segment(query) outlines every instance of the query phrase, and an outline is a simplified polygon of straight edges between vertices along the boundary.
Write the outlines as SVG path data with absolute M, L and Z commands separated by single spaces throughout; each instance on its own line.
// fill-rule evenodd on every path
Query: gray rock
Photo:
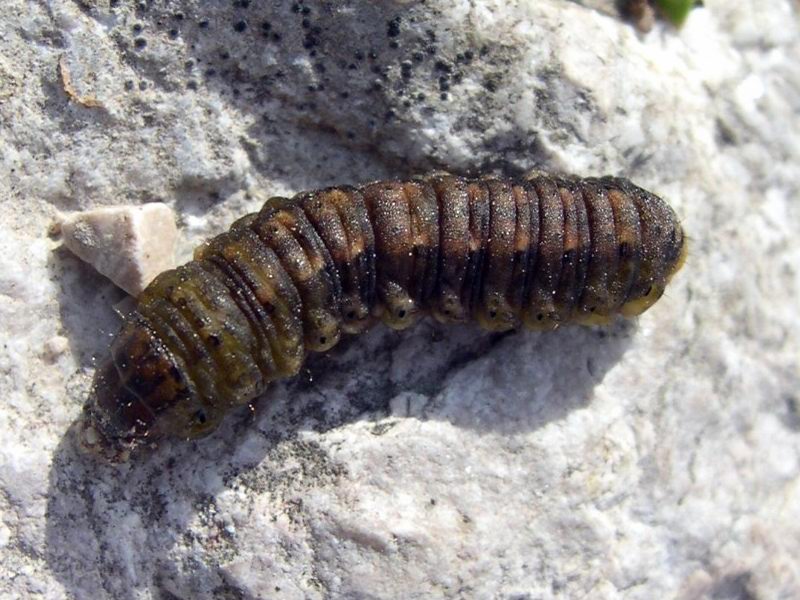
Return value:
M 797 392 L 800 376 L 798 197 L 800 190 L 800 38 L 795 1 L 706 1 L 679 31 L 659 23 L 646 37 L 617 19 L 603 2 L 460 0 L 269 3 L 9 1 L 0 24 L 0 323 L 4 340 L 0 360 L 0 596 L 15 598 L 739 598 L 792 598 L 800 595 L 800 421 Z M 111 307 L 124 295 L 46 235 L 58 213 L 162 200 L 176 210 L 185 239 L 179 256 L 273 194 L 446 167 L 463 173 L 497 169 L 515 175 L 533 168 L 626 175 L 672 201 L 692 238 L 689 262 L 661 302 L 637 321 L 602 330 L 576 328 L 499 336 L 425 323 L 401 335 L 379 328 L 311 361 L 304 376 L 274 386 L 254 408 L 234 414 L 215 435 L 200 441 L 167 443 L 135 462 L 112 468 L 75 454 L 71 437 L 96 364 L 119 322 Z

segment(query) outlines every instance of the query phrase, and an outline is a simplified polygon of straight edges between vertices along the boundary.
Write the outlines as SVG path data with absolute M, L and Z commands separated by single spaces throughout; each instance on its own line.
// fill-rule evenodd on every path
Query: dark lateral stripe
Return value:
M 463 321 L 467 315 L 461 299 L 461 294 L 467 265 L 469 250 L 468 246 L 469 226 L 469 201 L 466 189 L 466 184 L 463 179 L 450 176 L 435 176 L 428 180 L 436 195 L 439 209 L 440 221 L 439 262 L 439 280 L 436 293 L 437 299 L 434 314 L 441 319 L 452 321 Z
M 218 254 L 207 258 L 200 263 L 209 273 L 216 277 L 224 284 L 232 298 L 249 322 L 254 342 L 251 351 L 256 358 L 255 362 L 265 383 L 278 377 L 278 372 L 269 341 L 268 328 L 271 324 L 266 324 L 269 318 L 256 299 L 248 282 L 237 271 L 236 267 Z
M 533 185 L 528 181 L 523 181 L 521 187 L 527 196 L 530 209 L 529 214 L 530 221 L 529 230 L 529 242 L 527 260 L 525 266 L 525 277 L 522 294 L 521 312 L 520 317 L 524 319 L 526 314 L 530 313 L 532 293 L 532 289 L 538 278 L 537 272 L 539 265 L 539 245 L 541 237 L 540 225 L 541 203 Z
M 576 214 L 576 220 L 578 236 L 578 248 L 576 259 L 573 312 L 580 309 L 580 301 L 584 294 L 591 255 L 591 229 L 582 187 L 576 179 L 568 179 L 563 183 L 571 192 L 574 199 Z
M 359 293 L 361 299 L 370 313 L 376 302 L 377 277 L 376 258 L 375 233 L 368 214 L 366 203 L 362 192 L 358 189 L 346 186 L 338 189 L 339 193 L 333 198 L 333 203 L 346 229 L 349 238 L 353 240 L 351 248 L 351 258 L 356 268 Z
M 293 227 L 289 227 L 290 231 L 304 250 L 310 263 L 317 272 L 316 279 L 320 296 L 329 310 L 338 314 L 338 310 L 341 299 L 341 284 L 332 258 L 326 247 L 304 212 L 299 206 L 293 205 L 285 210 L 293 218 Z
M 247 262 L 242 255 L 238 266 L 240 276 L 245 278 L 257 302 L 263 309 L 269 319 L 265 323 L 265 332 L 269 340 L 271 353 L 280 376 L 294 375 L 299 371 L 305 356 L 302 319 L 302 299 L 292 279 L 283 267 L 279 258 L 260 234 L 265 224 L 261 214 L 241 235 L 249 240 Z
M 394 284 L 403 289 L 408 289 L 412 271 L 413 248 L 411 240 L 411 226 L 408 205 L 401 183 L 393 181 L 369 184 L 361 190 L 363 194 L 375 234 L 375 239 L 377 258 L 377 280 L 380 299 L 385 303 L 389 300 L 387 290 Z
M 312 316 L 317 311 L 322 311 L 334 322 L 338 332 L 338 299 L 333 292 L 332 287 L 326 279 L 325 266 L 323 262 L 309 255 L 299 240 L 302 236 L 298 233 L 299 228 L 293 215 L 287 209 L 280 209 L 261 221 L 259 229 L 260 237 L 277 255 L 284 269 L 291 279 L 300 296 L 303 327 L 306 345 L 316 348 L 316 341 L 320 336 L 318 326 Z
M 249 320 L 221 280 L 211 274 L 197 260 L 185 265 L 188 277 L 174 290 L 178 301 L 182 300 L 186 309 L 204 321 L 203 325 L 195 329 L 195 333 L 201 338 L 218 367 L 218 376 L 232 392 L 221 398 L 214 398 L 212 402 L 235 404 L 242 402 L 242 397 L 255 395 L 262 387 L 257 364 L 253 354 L 254 340 Z M 223 237 L 219 239 L 227 244 L 222 250 L 231 253 L 241 252 L 238 242 Z
M 368 321 L 370 307 L 364 300 L 368 293 L 364 288 L 370 283 L 364 281 L 363 269 L 365 242 L 361 224 L 355 219 L 356 215 L 349 196 L 344 190 L 329 188 L 322 191 L 296 196 L 297 205 L 302 211 L 324 245 L 333 262 L 341 293 L 339 307 L 345 331 L 355 332 L 364 327 Z M 345 204 L 344 211 L 350 218 L 343 218 L 339 204 Z
M 435 292 L 438 275 L 439 235 L 439 215 L 438 204 L 434 191 L 427 183 L 420 181 L 412 181 L 404 184 L 405 195 L 408 200 L 411 223 L 411 233 L 414 257 L 411 283 L 409 291 L 413 300 L 424 310 L 428 309 Z
M 485 181 L 489 192 L 490 206 L 489 233 L 487 243 L 487 256 L 483 287 L 483 297 L 484 311 L 488 308 L 489 302 L 495 303 L 499 302 L 502 306 L 493 306 L 492 310 L 508 311 L 510 307 L 508 299 L 514 273 L 517 209 L 511 186 L 508 182 L 492 179 Z
M 515 205 L 515 226 L 512 251 L 513 255 L 513 260 L 511 280 L 508 295 L 509 304 L 516 318 L 521 319 L 524 300 L 524 295 L 530 250 L 531 236 L 531 205 L 527 192 L 523 186 L 516 182 L 512 186 L 511 192 Z
M 569 318 L 577 301 L 576 292 L 577 260 L 579 241 L 578 222 L 576 201 L 570 190 L 559 181 L 557 185 L 563 208 L 564 220 L 564 245 L 562 255 L 562 262 L 561 273 L 556 295 L 555 301 L 559 315 L 559 320 L 564 321 Z
M 638 211 L 629 195 L 612 185 L 607 185 L 607 194 L 613 210 L 617 243 L 619 265 L 616 278 L 611 285 L 611 290 L 614 308 L 619 308 L 624 304 L 637 277 L 641 258 L 641 235 L 639 215 Z
M 616 238 L 614 230 L 613 212 L 604 189 L 596 180 L 584 180 L 582 184 L 592 238 L 591 258 L 587 275 L 587 282 L 580 303 L 583 312 L 607 314 L 609 309 L 608 284 L 615 275 L 617 267 Z
M 564 222 L 563 207 L 555 185 L 549 178 L 540 177 L 530 181 L 539 198 L 540 214 L 540 232 L 536 278 L 531 289 L 530 309 L 535 313 L 536 320 L 541 321 L 540 315 L 549 318 L 554 310 L 554 296 L 560 278 L 563 254 L 563 226 Z
M 485 271 L 488 264 L 488 249 L 490 236 L 491 216 L 491 199 L 489 190 L 486 182 L 479 180 L 467 182 L 467 191 L 469 206 L 469 228 L 468 255 L 461 294 L 461 301 L 468 314 L 475 317 L 482 306 Z

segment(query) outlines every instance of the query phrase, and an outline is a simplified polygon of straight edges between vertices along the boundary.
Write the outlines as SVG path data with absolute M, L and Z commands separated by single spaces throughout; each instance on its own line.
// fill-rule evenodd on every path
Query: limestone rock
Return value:
M 800 322 L 797 317 L 800 212 L 800 27 L 796 0 L 705 0 L 680 30 L 659 21 L 646 36 L 615 16 L 611 0 L 492 0 L 233 2 L 115 2 L 6 0 L 0 26 L 0 535 L 1 598 L 273 598 L 277 599 L 456 598 L 800 598 Z M 626 176 L 670 200 L 691 238 L 689 262 L 659 304 L 636 321 L 603 330 L 577 328 L 500 336 L 425 323 L 400 334 L 378 328 L 310 361 L 302 376 L 272 386 L 251 412 L 245 407 L 206 440 L 166 443 L 140 461 L 115 468 L 85 459 L 72 448 L 73 429 L 96 367 L 120 321 L 112 308 L 123 294 L 46 235 L 56 215 L 117 205 L 169 204 L 180 220 L 179 258 L 273 194 L 441 169 L 519 174 L 534 168 Z
M 177 231 L 173 212 L 166 204 L 152 203 L 141 206 L 120 206 L 95 209 L 69 215 L 60 224 L 65 246 L 132 296 L 137 296 L 159 272 L 175 267 L 175 249 L 177 241 Z

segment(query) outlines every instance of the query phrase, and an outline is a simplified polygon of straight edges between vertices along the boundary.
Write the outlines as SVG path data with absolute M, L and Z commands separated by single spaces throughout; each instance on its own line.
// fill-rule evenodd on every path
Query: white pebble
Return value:
M 174 255 L 177 238 L 177 231 L 173 211 L 163 203 L 152 203 L 141 206 L 121 206 L 95 209 L 67 216 L 61 224 L 64 245 L 74 253 L 131 295 L 137 296 L 159 272 L 175 267 Z

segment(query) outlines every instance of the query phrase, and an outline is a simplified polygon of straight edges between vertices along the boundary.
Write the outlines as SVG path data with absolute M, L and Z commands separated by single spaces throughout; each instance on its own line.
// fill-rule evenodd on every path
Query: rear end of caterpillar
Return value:
M 402 330 L 428 314 L 445 323 L 477 322 L 484 330 L 499 331 L 521 328 L 544 330 L 570 323 L 603 325 L 618 315 L 635 316 L 647 310 L 663 293 L 670 278 L 681 268 L 687 254 L 683 231 L 675 213 L 663 200 L 623 179 L 610 177 L 586 179 L 539 174 L 520 180 L 489 178 L 471 179 L 439 174 L 406 181 L 381 181 L 357 187 L 337 187 L 269 200 L 260 212 L 240 218 L 231 229 L 197 248 L 193 262 L 160 274 L 143 293 L 112 344 L 110 360 L 99 369 L 82 421 L 81 438 L 83 445 L 112 460 L 122 460 L 140 443 L 168 436 L 195 438 L 213 431 L 232 407 L 248 403 L 272 381 L 297 375 L 308 352 L 325 352 L 345 334 L 360 333 L 377 321 Z

